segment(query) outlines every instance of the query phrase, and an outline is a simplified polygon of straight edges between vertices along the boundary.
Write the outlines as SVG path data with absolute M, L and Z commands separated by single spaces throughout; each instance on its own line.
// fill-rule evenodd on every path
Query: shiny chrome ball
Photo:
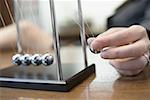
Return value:
M 39 54 L 34 54 L 31 58 L 31 63 L 36 66 L 41 65 L 39 64 L 43 64 L 42 63 L 41 55 Z
M 44 54 L 42 57 L 42 64 L 46 66 L 53 64 L 54 59 L 52 55 L 48 54 Z
M 97 54 L 101 52 L 100 50 L 94 50 L 92 46 L 91 45 L 91 44 L 95 38 L 89 38 L 87 41 L 89 48 L 92 53 Z
M 21 63 L 22 63 L 20 58 L 21 58 L 22 55 L 20 54 L 15 54 L 12 58 L 12 60 L 13 64 L 17 65 L 21 65 Z
M 31 64 L 31 56 L 28 54 L 23 55 L 21 58 L 20 57 L 22 65 L 27 66 Z

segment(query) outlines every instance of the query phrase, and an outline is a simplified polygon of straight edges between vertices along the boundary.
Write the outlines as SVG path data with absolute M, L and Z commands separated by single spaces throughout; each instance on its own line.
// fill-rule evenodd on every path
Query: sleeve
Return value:
M 149 2 L 147 7 L 145 11 L 143 19 L 139 24 L 146 28 L 149 38 L 150 40 L 150 2 Z
M 146 30 L 150 41 L 150 30 L 146 28 Z

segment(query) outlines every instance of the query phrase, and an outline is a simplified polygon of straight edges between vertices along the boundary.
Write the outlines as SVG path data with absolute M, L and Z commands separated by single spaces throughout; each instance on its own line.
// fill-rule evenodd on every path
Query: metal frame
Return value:
M 55 12 L 55 7 L 54 0 L 49 0 L 50 6 L 51 19 L 52 25 L 53 36 L 54 42 L 54 48 L 56 52 L 55 53 L 56 60 L 57 66 L 57 76 L 59 81 L 63 80 L 63 75 L 61 59 L 60 50 L 59 37 L 57 27 L 57 22 Z M 80 31 L 81 41 L 83 52 L 84 57 L 84 61 L 85 69 L 88 65 L 87 60 L 86 45 L 86 42 L 85 29 L 83 17 L 82 12 L 81 0 L 77 0 L 78 6 L 78 14 L 80 27 Z M 20 36 L 19 22 L 20 14 L 18 0 L 14 1 L 16 0 L 13 1 L 16 3 L 13 3 L 17 5 L 13 7 L 16 9 L 17 13 L 15 13 L 15 18 L 17 33 L 17 43 L 18 53 L 23 53 L 23 50 L 21 45 Z
M 52 26 L 54 41 L 54 46 L 56 53 L 55 52 L 56 57 L 56 61 L 58 66 L 57 69 L 58 80 L 63 80 L 62 71 L 62 67 L 60 55 L 60 51 L 59 38 L 57 28 L 57 23 L 56 19 L 55 10 L 54 0 L 49 0 L 50 4 L 51 18 Z M 82 12 L 81 1 L 79 0 L 77 1 L 78 5 L 78 14 L 79 18 L 80 30 L 81 41 L 83 52 L 84 57 L 84 61 L 85 69 L 88 65 L 87 60 L 86 45 L 86 42 L 85 29 L 83 17 Z
M 55 8 L 54 1 L 53 0 L 49 0 L 50 6 L 51 16 L 52 28 L 54 40 L 54 48 L 56 52 L 55 54 L 57 66 L 57 70 L 58 80 L 63 80 L 62 69 L 62 67 L 60 55 L 60 51 L 59 38 L 57 29 L 57 25 L 56 24 L 58 23 L 56 23 Z
M 74 87 L 79 84 L 84 80 L 91 75 L 95 73 L 95 64 L 87 65 L 86 43 L 85 34 L 84 23 L 82 13 L 81 5 L 81 1 L 79 0 L 78 1 L 78 10 L 80 25 L 80 30 L 81 42 L 84 55 L 84 60 L 85 66 L 77 66 L 71 63 L 72 64 L 61 64 L 60 53 L 59 38 L 57 30 L 57 25 L 55 15 L 55 9 L 54 2 L 53 0 L 49 0 L 50 4 L 51 17 L 53 34 L 54 41 L 54 45 L 56 60 L 56 64 L 53 64 L 47 68 L 50 70 L 48 72 L 52 74 L 52 77 L 47 77 L 48 80 L 45 80 L 45 78 L 26 78 L 24 79 L 15 77 L 17 71 L 19 73 L 25 70 L 24 69 L 23 67 L 13 66 L 0 70 L 1 71 L 0 76 L 0 86 L 3 87 L 19 88 L 26 89 L 32 89 L 56 91 L 65 92 L 69 91 Z M 19 17 L 21 16 L 17 16 L 16 21 L 17 26 L 16 24 L 18 34 L 17 41 L 19 44 L 21 49 L 19 34 L 20 36 L 19 25 Z M 43 69 L 43 66 L 39 66 L 38 68 L 39 72 L 36 73 L 43 73 L 40 75 L 45 75 L 45 73 L 47 69 Z M 25 71 L 29 70 L 32 73 L 34 73 L 35 69 L 34 70 L 35 66 L 31 65 L 32 66 L 27 66 L 30 68 L 26 70 Z M 71 66 L 76 66 L 73 68 L 77 69 L 75 71 Z M 27 75 L 29 77 L 31 76 L 27 74 L 22 75 L 25 76 Z M 70 71 L 73 73 L 66 73 Z M 18 52 L 20 53 L 19 49 Z M 63 72 L 64 69 L 64 74 Z
M 20 13 L 21 15 L 20 10 L 20 8 L 18 2 L 19 4 L 18 0 L 14 0 L 13 3 L 15 12 L 16 11 L 18 12 L 14 13 L 15 17 L 16 28 L 17 32 L 17 52 L 19 53 L 23 53 L 23 51 L 20 38 L 20 33 L 19 24 L 19 20 L 21 16 Z M 15 5 L 16 5 L 16 6 L 15 7 Z
M 84 56 L 84 62 L 86 68 L 88 66 L 87 57 L 86 46 L 86 42 L 85 29 L 83 17 L 82 11 L 81 0 L 78 0 L 78 13 L 80 25 L 81 28 L 80 29 L 81 42 Z

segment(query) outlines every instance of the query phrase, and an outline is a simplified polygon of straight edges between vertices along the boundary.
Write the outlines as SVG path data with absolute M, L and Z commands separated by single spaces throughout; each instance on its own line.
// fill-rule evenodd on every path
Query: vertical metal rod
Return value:
M 86 42 L 85 29 L 83 17 L 82 13 L 81 0 L 78 0 L 78 13 L 80 26 L 81 26 L 80 30 L 81 42 L 83 51 L 84 59 L 85 67 L 89 66 L 88 65 L 87 59 L 86 46 Z
M 20 32 L 19 25 L 20 13 L 19 9 L 20 9 L 18 2 L 18 0 L 14 0 L 14 5 L 15 19 L 16 24 L 17 36 L 17 41 L 16 39 L 17 45 L 17 49 L 18 53 L 23 53 L 23 50 L 21 45 L 21 41 Z
M 54 42 L 54 46 L 56 53 L 55 52 L 56 57 L 57 69 L 57 74 L 59 82 L 61 80 L 63 80 L 63 75 L 61 63 L 60 55 L 60 51 L 59 38 L 56 25 L 56 21 L 55 10 L 54 1 L 53 0 L 49 0 L 50 4 L 51 19 L 52 27 Z

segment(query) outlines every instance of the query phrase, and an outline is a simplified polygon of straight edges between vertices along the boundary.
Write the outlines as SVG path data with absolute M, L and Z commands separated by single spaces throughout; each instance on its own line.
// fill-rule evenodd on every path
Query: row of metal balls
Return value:
M 17 54 L 12 57 L 12 60 L 13 64 L 17 65 L 21 65 L 28 66 L 31 64 L 35 65 L 36 66 L 43 64 L 43 65 L 47 66 L 52 64 L 54 60 L 53 56 L 48 53 L 43 55 L 39 54 L 33 54 L 35 55 L 26 54 Z

